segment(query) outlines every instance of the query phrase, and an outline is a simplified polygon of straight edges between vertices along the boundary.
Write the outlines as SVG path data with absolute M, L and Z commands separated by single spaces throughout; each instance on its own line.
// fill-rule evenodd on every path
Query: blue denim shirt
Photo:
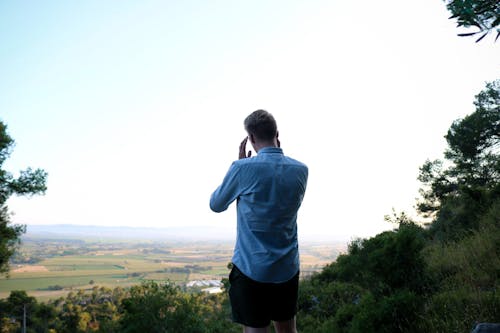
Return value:
M 281 148 L 267 147 L 259 150 L 257 156 L 238 160 L 233 162 L 222 183 L 213 193 L 210 200 L 210 208 L 216 212 L 224 212 L 233 201 L 237 200 L 237 237 L 232 262 L 247 276 L 256 281 L 276 283 L 288 281 L 299 271 L 299 260 L 297 230 L 297 213 L 305 193 L 308 175 L 308 169 L 306 165 L 284 155 Z

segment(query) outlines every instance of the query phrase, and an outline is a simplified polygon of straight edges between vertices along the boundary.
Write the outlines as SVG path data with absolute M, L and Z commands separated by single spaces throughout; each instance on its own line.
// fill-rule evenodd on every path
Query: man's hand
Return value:
M 246 152 L 246 146 L 248 139 L 248 137 L 244 137 L 246 138 L 241 142 L 239 149 L 239 159 L 242 159 L 251 157 L 251 151 Z

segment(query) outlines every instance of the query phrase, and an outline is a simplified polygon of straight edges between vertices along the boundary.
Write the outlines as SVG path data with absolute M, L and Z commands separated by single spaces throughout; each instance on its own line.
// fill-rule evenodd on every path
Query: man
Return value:
M 277 333 L 295 333 L 299 271 L 299 260 L 297 230 L 297 214 L 305 193 L 308 175 L 308 169 L 306 165 L 284 155 L 280 145 L 276 121 L 271 114 L 263 110 L 256 110 L 245 119 L 244 125 L 248 135 L 241 143 L 239 150 L 239 160 L 233 162 L 222 183 L 213 193 L 210 200 L 210 208 L 216 212 L 224 212 L 233 201 L 237 200 L 237 238 L 232 261 L 233 267 L 229 276 L 230 287 L 229 292 L 233 321 L 244 325 L 244 332 L 266 332 L 272 320 Z M 248 140 L 258 154 L 251 158 L 251 151 L 245 152 Z

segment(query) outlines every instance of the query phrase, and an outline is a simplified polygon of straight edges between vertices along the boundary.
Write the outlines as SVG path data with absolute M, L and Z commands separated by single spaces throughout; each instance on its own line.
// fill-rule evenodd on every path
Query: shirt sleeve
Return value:
M 233 162 L 226 175 L 222 183 L 212 194 L 210 200 L 210 207 L 212 211 L 217 212 L 221 212 L 226 210 L 233 201 L 237 199 L 240 194 L 239 177 L 239 169 L 237 165 Z

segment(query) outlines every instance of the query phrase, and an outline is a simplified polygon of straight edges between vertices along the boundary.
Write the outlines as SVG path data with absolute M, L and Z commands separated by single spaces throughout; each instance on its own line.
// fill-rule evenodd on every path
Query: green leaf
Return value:
M 468 36 L 472 36 L 478 33 L 479 32 L 472 32 L 470 33 L 462 33 L 458 34 L 458 36 L 463 37 Z
M 477 43 L 483 39 L 488 33 L 487 31 L 486 33 L 484 33 L 481 37 L 476 40 L 476 44 Z

